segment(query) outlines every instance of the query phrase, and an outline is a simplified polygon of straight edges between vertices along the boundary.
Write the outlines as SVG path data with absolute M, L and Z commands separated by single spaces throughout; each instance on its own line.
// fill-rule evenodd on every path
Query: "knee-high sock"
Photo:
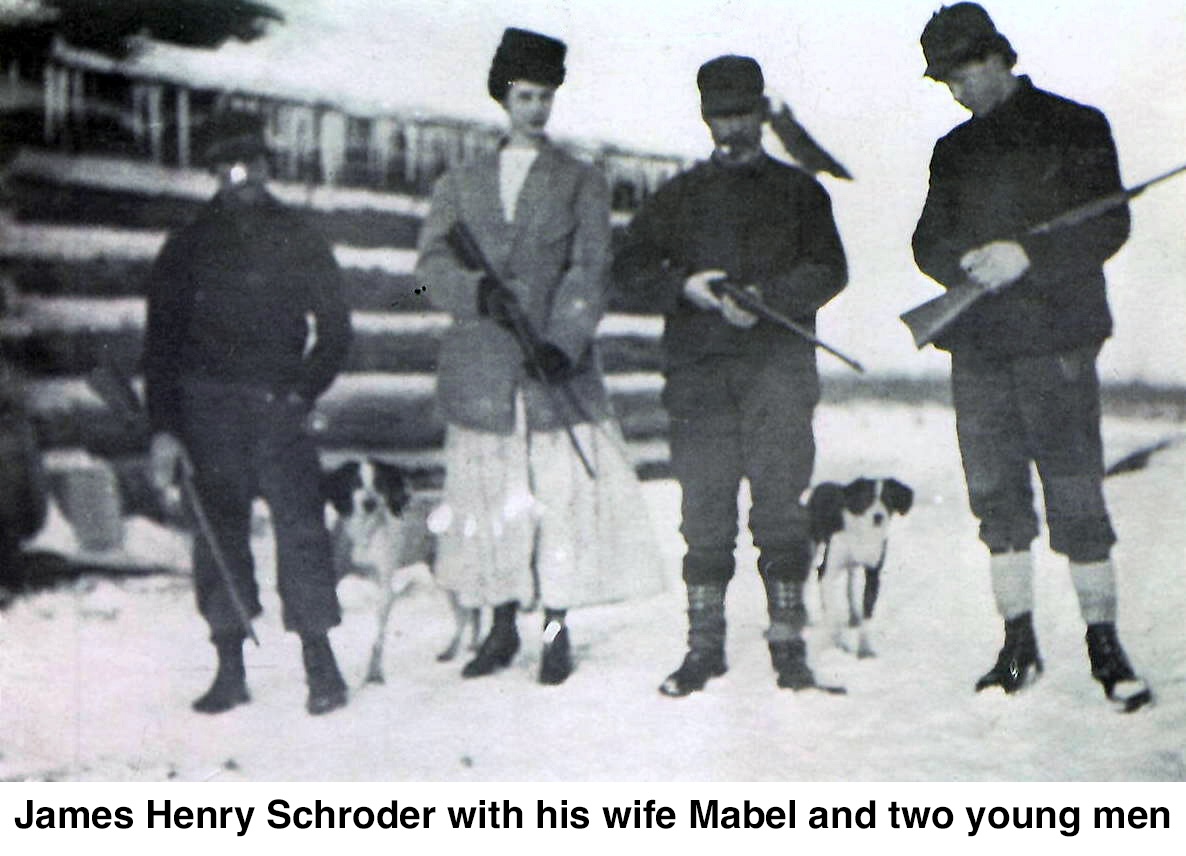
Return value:
M 1033 566 L 1032 553 L 1027 550 L 997 553 L 990 555 L 990 570 L 993 592 L 998 612 L 1006 622 L 1033 609 Z
M 1116 618 L 1117 606 L 1116 581 L 1114 567 L 1110 560 L 1086 563 L 1070 562 L 1071 575 L 1083 619 L 1088 625 L 1103 622 L 1114 622 Z

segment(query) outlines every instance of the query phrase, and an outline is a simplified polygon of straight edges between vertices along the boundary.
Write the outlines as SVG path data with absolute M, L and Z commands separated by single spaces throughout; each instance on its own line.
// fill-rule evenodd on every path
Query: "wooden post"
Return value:
M 73 145 L 81 147 L 84 143 L 86 137 L 87 121 L 87 107 L 85 95 L 85 76 L 83 70 L 75 69 L 68 72 L 69 107 L 68 126 L 71 131 L 71 141 Z
M 159 164 L 163 158 L 163 132 L 164 128 L 163 115 L 163 87 L 158 84 L 151 84 L 147 90 L 148 128 L 150 139 L 150 151 L 153 162 Z
M 146 149 L 145 106 L 145 92 L 143 84 L 133 81 L 131 92 L 132 103 L 131 107 L 132 127 L 133 136 L 138 152 L 142 152 Z
M 183 85 L 178 85 L 176 93 L 177 139 L 177 163 L 180 168 L 189 168 L 191 155 L 191 131 L 190 98 L 188 89 Z
M 56 74 L 53 64 L 47 62 L 43 71 L 43 136 L 46 143 L 52 143 L 56 134 Z

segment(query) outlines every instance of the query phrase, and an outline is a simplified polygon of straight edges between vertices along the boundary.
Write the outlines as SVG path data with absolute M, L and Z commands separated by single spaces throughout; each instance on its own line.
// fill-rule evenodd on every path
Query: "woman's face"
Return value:
M 512 81 L 502 105 L 509 116 L 511 136 L 524 139 L 536 140 L 542 137 L 552 109 L 555 87 L 523 80 Z

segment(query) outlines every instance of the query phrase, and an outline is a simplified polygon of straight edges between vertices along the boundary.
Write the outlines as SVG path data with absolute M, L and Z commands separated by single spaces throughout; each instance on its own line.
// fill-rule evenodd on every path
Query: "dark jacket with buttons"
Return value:
M 1103 263 L 1123 245 L 1129 233 L 1129 211 L 1122 205 L 1082 223 L 1040 235 L 1025 235 L 1027 230 L 1074 207 L 1122 189 L 1114 143 L 1106 117 L 1098 111 L 1036 88 L 1023 76 L 1016 91 L 993 111 L 959 125 L 936 144 L 931 162 L 929 194 L 913 237 L 914 256 L 921 270 L 947 288 L 964 281 L 959 259 L 969 250 L 997 239 L 1019 239 L 1032 263 L 1027 275 L 999 292 L 982 297 L 941 336 L 936 344 L 943 349 L 994 356 L 1016 356 L 1054 353 L 1099 344 L 1112 333 L 1112 321 L 1106 298 Z
M 181 381 L 187 377 L 255 386 L 285 396 L 294 392 L 310 403 L 328 387 L 345 361 L 351 338 L 349 310 L 343 298 L 340 272 L 328 243 L 296 214 L 269 196 L 258 206 L 232 206 L 216 195 L 194 222 L 169 236 L 149 276 L 146 338 L 143 362 L 150 422 L 155 431 L 178 432 Z
M 685 278 L 701 270 L 721 269 L 738 285 L 757 286 L 766 305 L 814 330 L 816 311 L 842 290 L 847 280 L 846 258 L 832 215 L 830 199 L 820 184 L 805 172 L 764 155 L 754 165 L 727 168 L 708 160 L 672 179 L 641 207 L 631 222 L 625 243 L 615 258 L 614 273 L 623 309 L 665 314 L 664 350 L 669 370 L 711 355 L 748 355 L 764 360 L 778 353 L 793 353 L 814 365 L 814 346 L 765 320 L 748 330 L 730 326 L 718 312 L 700 310 L 682 296 Z

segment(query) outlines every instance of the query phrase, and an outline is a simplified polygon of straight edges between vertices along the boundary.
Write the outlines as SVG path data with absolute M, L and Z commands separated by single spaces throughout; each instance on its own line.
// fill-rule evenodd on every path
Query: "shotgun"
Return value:
M 194 467 L 187 451 L 182 444 L 179 471 L 181 488 L 191 510 L 201 537 L 206 541 L 237 618 L 244 632 L 258 647 L 260 643 L 253 629 L 250 616 L 237 591 L 224 553 L 210 523 L 194 480 Z M 147 430 L 147 418 L 140 400 L 127 377 L 107 362 L 93 369 L 87 376 L 85 381 L 128 430 Z
M 920 349 L 930 343 L 985 293 L 984 289 L 968 279 L 953 286 L 943 294 L 909 310 L 899 316 L 910 330 L 916 346 Z M 1122 205 L 1139 195 L 1148 188 L 1186 171 L 1186 164 L 1133 187 L 1117 191 L 1073 208 L 1051 219 L 1024 230 L 1023 236 L 1041 235 L 1080 224 Z
M 712 281 L 711 288 L 718 296 L 727 295 L 742 308 L 797 335 L 839 359 L 859 373 L 864 373 L 864 368 L 860 363 L 817 338 L 810 330 L 769 307 L 752 293 L 748 292 L 726 279 L 722 278 Z
M 466 269 L 480 271 L 499 288 L 509 291 L 503 283 L 501 277 L 491 264 L 467 225 L 458 219 L 446 237 L 446 242 Z M 515 301 L 509 314 L 512 325 L 512 332 L 525 358 L 538 371 L 539 367 L 535 353 L 537 345 L 542 341 L 534 330 L 519 304 Z M 568 406 L 585 422 L 594 422 L 567 382 L 563 381 L 557 385 L 541 382 L 557 411 L 564 411 L 563 403 L 556 400 L 558 388 Z M 566 434 L 586 473 L 590 479 L 596 478 L 596 474 L 571 425 L 565 423 Z

